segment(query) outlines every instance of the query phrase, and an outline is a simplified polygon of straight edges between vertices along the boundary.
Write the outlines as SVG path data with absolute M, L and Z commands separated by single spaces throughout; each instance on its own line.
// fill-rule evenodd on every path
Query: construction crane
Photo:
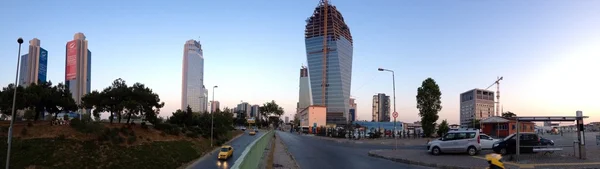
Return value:
M 498 79 L 492 84 L 488 87 L 485 89 L 487 90 L 491 87 L 495 85 L 496 85 L 497 88 L 496 93 L 496 116 L 500 116 L 501 115 L 500 110 L 500 88 L 499 90 L 500 81 L 503 80 L 503 77 L 501 76 L 496 78 Z
M 326 106 L 326 93 L 328 85 L 327 80 L 327 64 L 328 44 L 329 37 L 328 34 L 328 1 L 326 0 L 322 0 L 321 2 L 323 5 L 324 10 L 321 16 L 323 16 L 324 20 L 322 27 L 323 29 L 323 56 L 322 60 L 323 64 L 322 71 L 322 85 L 321 83 L 322 91 L 322 106 Z

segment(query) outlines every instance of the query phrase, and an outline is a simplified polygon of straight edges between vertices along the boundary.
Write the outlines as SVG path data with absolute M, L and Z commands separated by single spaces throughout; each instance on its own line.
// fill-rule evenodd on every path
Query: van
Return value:
M 439 139 L 428 142 L 427 147 L 428 152 L 434 155 L 438 155 L 442 153 L 467 153 L 472 156 L 477 155 L 481 150 L 481 145 L 480 134 L 479 130 L 475 129 L 462 129 L 464 130 L 451 131 Z

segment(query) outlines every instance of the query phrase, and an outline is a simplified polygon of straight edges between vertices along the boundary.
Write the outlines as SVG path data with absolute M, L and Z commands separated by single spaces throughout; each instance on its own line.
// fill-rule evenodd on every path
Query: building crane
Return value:
M 323 54 L 322 61 L 323 65 L 322 70 L 322 83 L 321 85 L 322 89 L 321 98 L 321 102 L 322 106 L 327 106 L 326 103 L 327 95 L 326 97 L 327 91 L 327 87 L 329 86 L 327 80 L 327 56 L 329 48 L 328 47 L 328 42 L 329 38 L 328 33 L 328 1 L 326 0 L 322 0 L 321 2 L 323 5 L 324 10 L 321 16 L 323 16 L 323 26 L 322 24 L 323 32 Z
M 501 115 L 500 110 L 500 88 L 499 90 L 500 81 L 504 79 L 503 78 L 501 75 L 500 77 L 498 77 L 496 81 L 488 87 L 485 89 L 487 90 L 491 87 L 495 85 L 496 85 L 497 88 L 496 93 L 496 103 L 495 101 L 496 107 L 496 116 L 500 116 Z

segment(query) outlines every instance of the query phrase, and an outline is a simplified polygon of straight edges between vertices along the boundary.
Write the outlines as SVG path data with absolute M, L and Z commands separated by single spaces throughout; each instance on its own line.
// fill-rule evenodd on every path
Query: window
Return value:
M 444 140 L 454 140 L 456 135 L 456 133 L 448 133 L 444 138 Z
M 489 137 L 485 135 L 480 135 L 480 139 L 489 139 Z
M 458 133 L 455 139 L 466 139 L 467 137 L 467 133 L 463 133 L 465 132 L 461 133 Z
M 517 129 L 516 128 L 515 124 L 513 124 L 512 127 L 513 130 Z

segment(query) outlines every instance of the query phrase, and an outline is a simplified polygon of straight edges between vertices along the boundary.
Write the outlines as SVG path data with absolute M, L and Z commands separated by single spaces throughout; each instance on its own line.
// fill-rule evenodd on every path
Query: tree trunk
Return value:
M 114 114 L 111 110 L 110 115 L 109 119 L 111 125 L 113 123 L 114 115 Z
M 33 111 L 36 112 L 35 116 L 34 116 L 34 121 L 37 121 L 39 117 L 39 115 L 41 112 Z M 37 110 L 37 109 L 34 109 L 34 110 Z M 43 111 L 42 112 L 43 112 Z
M 118 121 L 118 123 L 122 123 L 121 122 L 122 117 L 120 111 L 117 115 Z
M 128 113 L 127 124 L 130 124 L 130 122 L 132 114 L 131 112 Z

